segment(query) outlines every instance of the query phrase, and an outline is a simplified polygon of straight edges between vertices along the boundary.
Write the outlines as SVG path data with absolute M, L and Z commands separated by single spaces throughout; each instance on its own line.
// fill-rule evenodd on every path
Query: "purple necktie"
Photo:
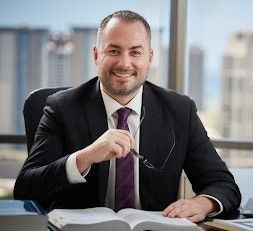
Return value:
M 117 158 L 116 161 L 116 172 L 115 193 L 115 211 L 119 211 L 120 209 L 127 208 L 134 208 L 135 203 L 134 190 L 134 170 L 133 155 L 129 154 L 124 158 Z M 131 109 L 127 108 L 121 108 L 117 110 L 118 116 L 118 122 L 117 129 L 121 129 L 129 131 L 127 120 L 128 117 L 131 112 Z

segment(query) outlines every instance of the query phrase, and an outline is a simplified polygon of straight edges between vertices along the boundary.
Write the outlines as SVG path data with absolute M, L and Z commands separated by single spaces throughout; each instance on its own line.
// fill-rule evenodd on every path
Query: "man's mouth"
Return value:
M 118 77 L 126 78 L 132 76 L 132 74 L 125 74 L 113 73 Z
M 125 73 L 113 72 L 113 73 L 116 77 L 125 78 L 131 77 L 133 74 L 134 73 Z

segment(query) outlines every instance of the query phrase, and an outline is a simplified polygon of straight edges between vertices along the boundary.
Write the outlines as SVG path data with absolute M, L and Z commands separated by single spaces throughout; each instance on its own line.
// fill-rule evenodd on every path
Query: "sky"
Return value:
M 222 59 L 228 48 L 228 39 L 231 34 L 240 31 L 253 31 L 253 0 L 188 0 L 188 14 L 186 43 L 188 48 L 190 44 L 193 44 L 203 48 L 204 54 L 204 72 L 205 78 L 204 83 L 205 105 L 211 110 L 216 110 L 220 107 L 222 64 Z
M 236 31 L 253 31 L 253 0 L 190 0 L 188 5 L 189 9 L 188 14 L 188 25 L 187 36 L 188 42 L 193 44 L 197 44 L 207 49 L 206 50 L 209 71 L 213 72 L 215 70 L 219 69 L 219 65 L 220 61 L 219 57 L 226 51 L 227 47 L 228 35 Z
M 169 6 L 169 1 L 165 0 L 109 0 L 107 1 L 101 0 L 41 0 L 43 1 L 36 0 L 0 0 L 0 25 L 8 25 L 12 26 L 23 25 L 33 25 L 47 27 L 54 31 L 66 31 L 73 25 L 77 26 L 81 25 L 97 26 L 101 20 L 103 18 L 114 11 L 123 9 L 127 9 L 135 11 L 145 16 L 152 26 L 157 27 L 161 25 L 168 24 Z

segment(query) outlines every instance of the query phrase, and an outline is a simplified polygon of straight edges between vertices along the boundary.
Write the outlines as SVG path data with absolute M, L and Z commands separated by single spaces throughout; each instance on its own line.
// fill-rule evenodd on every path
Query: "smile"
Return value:
M 115 76 L 123 78 L 131 77 L 133 74 L 131 73 L 114 73 Z

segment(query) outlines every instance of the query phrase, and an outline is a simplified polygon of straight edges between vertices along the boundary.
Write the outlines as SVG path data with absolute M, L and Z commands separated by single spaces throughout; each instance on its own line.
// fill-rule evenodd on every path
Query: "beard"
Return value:
M 114 85 L 112 81 L 105 78 L 101 78 L 100 76 L 100 80 L 103 86 L 107 92 L 113 95 L 124 96 L 132 95 L 133 93 L 137 92 L 139 88 L 143 85 L 146 80 L 146 78 L 141 78 L 132 84 L 132 85 L 124 87 L 119 87 Z

